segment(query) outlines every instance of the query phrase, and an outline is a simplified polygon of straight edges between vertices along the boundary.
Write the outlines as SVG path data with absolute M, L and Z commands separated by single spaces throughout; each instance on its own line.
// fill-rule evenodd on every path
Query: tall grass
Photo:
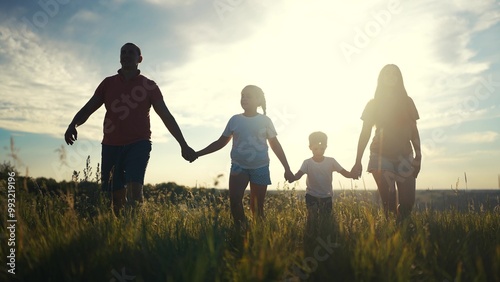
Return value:
M 311 233 L 306 230 L 306 210 L 304 201 L 291 189 L 286 188 L 275 195 L 268 195 L 265 208 L 266 218 L 261 222 L 253 222 L 246 231 L 233 229 L 227 192 L 208 189 L 190 189 L 168 188 L 168 184 L 145 187 L 146 203 L 139 208 L 129 209 L 121 216 L 115 216 L 109 209 L 107 200 L 100 194 L 96 183 L 77 184 L 61 193 L 47 191 L 42 183 L 36 191 L 17 191 L 18 215 L 16 242 L 16 276 L 6 272 L 7 247 L 4 239 L 0 250 L 1 264 L 0 281 L 302 281 L 500 281 L 500 212 L 496 211 L 415 211 L 406 222 L 397 225 L 392 218 L 386 219 L 378 206 L 371 201 L 346 193 L 335 196 L 333 216 Z M 1 216 L 0 234 L 7 234 L 5 216 Z M 1 206 L 5 208 L 6 198 L 3 190 L 0 197 Z

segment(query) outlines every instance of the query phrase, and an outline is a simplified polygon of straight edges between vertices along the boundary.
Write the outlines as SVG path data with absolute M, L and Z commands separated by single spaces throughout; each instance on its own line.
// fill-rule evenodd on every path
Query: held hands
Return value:
M 67 129 L 64 135 L 65 140 L 68 146 L 69 145 L 73 145 L 73 144 L 77 139 L 77 131 L 75 126 L 70 124 Z
M 286 170 L 284 174 L 285 180 L 289 182 L 290 183 L 294 182 L 296 179 L 295 180 L 295 176 L 290 170 Z
M 198 157 L 197 153 L 190 147 L 188 146 L 184 146 L 186 147 L 182 147 L 182 152 L 181 150 L 182 156 L 185 160 L 190 162 L 191 163 L 197 159 Z
M 352 167 L 351 171 L 351 175 L 353 179 L 359 179 L 360 176 L 361 178 L 362 170 L 362 165 L 361 163 L 357 163 Z

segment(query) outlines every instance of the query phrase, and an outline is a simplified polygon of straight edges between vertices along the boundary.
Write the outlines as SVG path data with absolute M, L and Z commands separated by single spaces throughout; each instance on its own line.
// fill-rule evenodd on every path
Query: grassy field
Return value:
M 170 183 L 148 185 L 145 189 L 146 203 L 141 207 L 127 210 L 124 215 L 117 217 L 111 213 L 105 198 L 100 194 L 97 183 L 85 182 L 72 182 L 56 183 L 48 179 L 26 180 L 18 178 L 16 182 L 15 274 L 8 273 L 9 252 L 8 240 L 9 234 L 7 218 L 2 210 L 0 233 L 1 238 L 0 259 L 1 264 L 0 281 L 500 281 L 500 204 L 492 202 L 492 208 L 484 209 L 479 208 L 438 210 L 427 208 L 416 209 L 410 219 L 400 225 L 396 225 L 394 219 L 386 220 L 370 192 L 360 196 L 352 191 L 336 194 L 333 216 L 312 232 L 305 232 L 306 209 L 304 201 L 294 189 L 286 189 L 268 194 L 266 201 L 266 219 L 259 223 L 253 223 L 247 231 L 233 230 L 226 190 L 210 189 L 190 189 Z M 7 179 L 2 179 L 0 201 L 2 209 L 7 210 Z

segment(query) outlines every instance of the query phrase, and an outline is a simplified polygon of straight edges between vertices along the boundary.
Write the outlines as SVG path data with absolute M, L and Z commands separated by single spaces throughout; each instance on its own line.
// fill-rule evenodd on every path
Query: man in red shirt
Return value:
M 162 94 L 155 82 L 140 74 L 138 65 L 142 60 L 141 51 L 139 47 L 132 43 L 127 43 L 121 47 L 120 62 L 122 66 L 116 75 L 105 78 L 100 84 L 91 98 L 75 116 L 65 132 L 65 140 L 68 145 L 72 145 L 77 139 L 77 127 L 85 123 L 89 117 L 93 113 L 104 104 L 106 111 L 103 127 L 104 136 L 102 142 L 102 161 L 101 165 L 102 189 L 110 194 L 113 206 L 116 213 L 124 207 L 127 199 L 134 203 L 143 201 L 143 186 L 145 173 L 151 149 L 150 112 L 151 105 L 181 147 L 182 157 L 191 162 L 197 158 L 195 151 L 188 146 L 176 121 L 165 104 Z

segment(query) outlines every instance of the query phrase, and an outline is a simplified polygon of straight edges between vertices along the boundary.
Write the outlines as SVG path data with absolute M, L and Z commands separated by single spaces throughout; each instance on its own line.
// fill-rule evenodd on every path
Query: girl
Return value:
M 361 160 L 365 149 L 371 135 L 372 127 L 376 126 L 375 135 L 370 146 L 370 157 L 367 171 L 372 173 L 376 182 L 386 216 L 391 212 L 397 214 L 399 220 L 408 216 L 411 212 L 415 200 L 416 178 L 420 170 L 421 160 L 420 138 L 416 122 L 419 118 L 417 110 L 413 101 L 408 95 L 405 89 L 400 69 L 396 65 L 390 64 L 383 67 L 379 74 L 377 88 L 373 99 L 368 102 L 361 117 L 363 124 L 358 143 L 357 155 L 355 164 L 351 171 L 359 177 L 362 169 Z
M 198 152 L 197 156 L 206 155 L 221 149 L 233 138 L 233 143 L 231 153 L 231 168 L 229 182 L 230 205 L 233 218 L 236 225 L 244 224 L 246 220 L 242 201 L 246 187 L 250 182 L 250 203 L 252 214 L 264 218 L 264 200 L 267 189 L 267 185 L 271 184 L 270 178 L 268 148 L 266 140 L 284 167 L 286 180 L 293 183 L 294 177 L 291 171 L 284 152 L 277 138 L 277 134 L 271 119 L 266 116 L 266 101 L 262 89 L 254 85 L 248 85 L 242 89 L 240 102 L 244 113 L 232 116 L 220 138 Z M 262 107 L 264 115 L 257 112 L 257 107 Z

